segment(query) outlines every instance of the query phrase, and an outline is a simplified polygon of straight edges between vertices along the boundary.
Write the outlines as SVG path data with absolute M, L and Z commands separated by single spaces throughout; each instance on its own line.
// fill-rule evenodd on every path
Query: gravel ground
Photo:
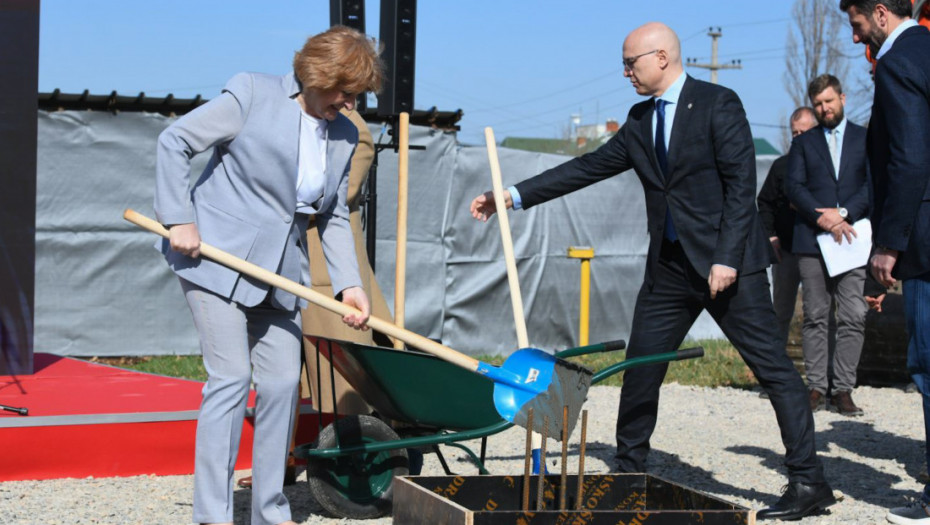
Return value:
M 770 403 L 754 392 L 725 388 L 699 388 L 673 384 L 663 387 L 659 421 L 650 458 L 650 472 L 687 487 L 707 492 L 729 501 L 758 509 L 776 502 L 784 484 L 783 449 Z M 864 417 L 848 418 L 824 410 L 815 414 L 818 449 L 832 486 L 842 499 L 829 513 L 803 519 L 799 524 L 881 524 L 889 507 L 902 505 L 923 487 L 916 479 L 923 467 L 924 434 L 919 395 L 892 388 L 857 388 L 853 398 L 866 411 Z M 141 476 L 128 478 L 94 478 L 0 483 L 0 524 L 181 524 L 190 523 L 192 476 Z M 593 386 L 585 406 L 589 413 L 586 473 L 602 473 L 611 471 L 618 387 Z M 489 438 L 487 467 L 493 474 L 521 474 L 523 467 L 524 430 L 514 428 Z M 352 521 L 323 516 L 309 496 L 302 472 L 297 485 L 286 488 L 296 522 L 307 524 L 340 524 Z M 464 455 L 446 446 L 445 452 L 453 471 L 468 475 L 476 474 Z M 248 523 L 249 490 L 235 490 L 236 525 Z M 423 474 L 442 475 L 441 467 L 434 455 L 426 455 Z M 577 472 L 578 430 L 570 447 L 568 472 Z M 559 472 L 557 453 L 562 448 L 550 440 L 549 472 Z M 388 517 L 366 522 L 373 525 L 392 523 Z M 236 477 L 250 474 L 242 470 Z

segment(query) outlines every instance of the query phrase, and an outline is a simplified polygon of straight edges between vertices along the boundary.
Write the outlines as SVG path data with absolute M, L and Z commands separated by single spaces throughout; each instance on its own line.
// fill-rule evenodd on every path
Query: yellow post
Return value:
M 579 334 L 579 346 L 584 346 L 588 345 L 589 337 L 589 328 L 590 310 L 589 306 L 590 298 L 590 261 L 594 256 L 594 249 L 591 247 L 568 247 L 568 257 L 571 258 L 581 259 L 580 309 Z

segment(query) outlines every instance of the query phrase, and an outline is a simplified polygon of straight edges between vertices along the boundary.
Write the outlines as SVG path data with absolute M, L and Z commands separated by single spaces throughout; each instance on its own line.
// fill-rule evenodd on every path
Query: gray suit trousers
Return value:
M 858 268 L 834 277 L 829 277 L 821 256 L 800 255 L 799 268 L 801 276 L 804 320 L 802 327 L 802 343 L 808 387 L 826 395 L 829 385 L 828 369 L 829 359 L 829 318 L 834 300 L 836 308 L 836 320 L 835 349 L 833 359 L 833 392 L 854 390 L 856 382 L 856 374 L 864 339 L 865 319 L 868 308 L 863 295 L 865 276 L 865 267 Z
M 181 284 L 199 334 L 204 363 L 208 374 L 197 424 L 193 509 L 193 521 L 199 523 L 233 522 L 233 478 L 250 385 L 254 382 L 256 393 L 251 524 L 256 525 L 274 525 L 291 519 L 289 504 L 283 492 L 284 473 L 294 420 L 300 371 L 301 321 L 299 309 L 290 311 L 271 308 L 268 300 L 255 307 L 245 307 L 181 279 Z

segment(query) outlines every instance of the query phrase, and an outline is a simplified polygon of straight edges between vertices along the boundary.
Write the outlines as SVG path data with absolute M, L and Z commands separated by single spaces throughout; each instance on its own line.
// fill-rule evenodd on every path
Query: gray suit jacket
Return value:
M 282 76 L 242 73 L 232 78 L 219 96 L 176 121 L 159 135 L 157 154 L 155 210 L 159 222 L 169 225 L 195 222 L 203 241 L 280 275 L 309 286 L 309 268 L 305 238 L 308 220 L 304 215 L 295 216 L 300 108 L 295 98 L 302 88 L 292 73 Z M 350 160 L 358 139 L 358 131 L 348 118 L 340 115 L 328 125 L 326 178 L 323 197 L 315 204 L 317 225 L 335 292 L 360 284 L 346 200 Z M 171 250 L 166 239 L 159 246 L 173 271 L 182 278 L 246 306 L 255 306 L 266 297 L 269 286 L 209 260 L 191 258 Z M 190 188 L 190 158 L 212 148 L 212 158 L 196 183 Z M 306 306 L 306 302 L 277 289 L 273 297 L 278 306 L 287 309 Z

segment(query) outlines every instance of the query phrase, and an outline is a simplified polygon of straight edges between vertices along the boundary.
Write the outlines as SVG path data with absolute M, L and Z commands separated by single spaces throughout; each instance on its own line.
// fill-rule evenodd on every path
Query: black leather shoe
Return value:
M 773 506 L 759 511 L 756 515 L 757 519 L 768 519 L 797 520 L 837 503 L 831 488 L 826 482 L 815 484 L 806 484 L 798 482 L 788 482 L 780 500 Z

